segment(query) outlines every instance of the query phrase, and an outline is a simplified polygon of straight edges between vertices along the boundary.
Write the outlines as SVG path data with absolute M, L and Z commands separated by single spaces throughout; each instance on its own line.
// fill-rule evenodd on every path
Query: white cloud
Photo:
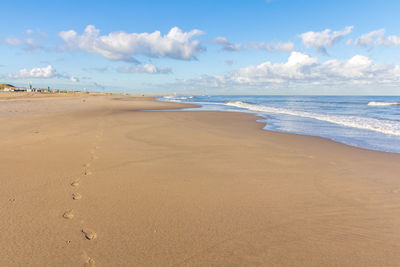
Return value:
M 355 45 L 364 46 L 370 45 L 370 44 L 379 42 L 377 41 L 381 39 L 382 39 L 385 32 L 385 30 L 384 29 L 380 29 L 378 30 L 372 31 L 357 38 L 354 42 Z
M 233 52 L 235 51 L 239 51 L 245 49 L 245 46 L 241 44 L 234 44 L 230 42 L 229 41 L 226 37 L 217 37 L 212 40 L 213 43 L 218 44 L 222 46 L 222 50 Z
M 200 87 L 221 89 L 232 88 L 276 88 L 292 86 L 294 88 L 301 86 L 330 86 L 334 85 L 347 86 L 364 84 L 385 84 L 400 85 L 400 66 L 388 64 L 374 64 L 372 60 L 365 56 L 359 55 L 354 56 L 346 60 L 339 60 L 335 59 L 321 62 L 316 58 L 310 56 L 299 52 L 292 52 L 287 61 L 282 63 L 273 63 L 268 61 L 261 64 L 247 67 L 232 71 L 224 75 L 214 76 L 204 76 L 200 78 L 184 81 L 183 84 L 187 86 L 194 84 Z
M 392 36 L 385 37 L 385 29 L 381 29 L 373 31 L 372 31 L 368 33 L 364 34 L 357 38 L 354 42 L 354 44 L 358 46 L 377 46 L 381 45 L 386 46 L 400 46 L 400 37 L 395 35 L 390 35 Z M 353 42 L 349 40 L 348 44 L 352 44 Z
M 118 68 L 117 71 L 123 73 L 137 73 L 156 74 L 167 74 L 172 72 L 172 70 L 171 68 L 161 67 L 159 68 L 152 64 L 143 64 L 145 65 L 137 66 L 126 66 Z
M 47 37 L 47 34 L 38 30 L 27 29 L 24 33 L 27 37 L 20 37 L 22 38 L 14 37 L 7 37 L 3 39 L 2 38 L 2 42 L 10 46 L 18 46 L 23 48 L 24 50 L 29 52 L 41 50 L 43 49 L 43 47 L 42 43 L 43 39 Z
M 298 52 L 293 52 L 289 57 L 287 62 L 283 63 L 272 63 L 268 61 L 263 63 L 259 65 L 246 67 L 233 72 L 229 75 L 231 80 L 240 83 L 268 82 L 278 83 L 283 82 L 286 80 L 299 80 L 304 79 L 309 72 L 310 68 L 318 62 L 318 59 L 309 56 Z
M 383 44 L 387 46 L 400 46 L 400 38 L 399 36 L 391 35 L 392 36 L 388 36 L 384 41 Z
M 223 50 L 231 52 L 244 50 L 250 47 L 254 49 L 260 50 L 275 51 L 293 51 L 295 50 L 295 46 L 292 42 L 288 42 L 284 43 L 285 42 L 270 43 L 262 42 L 258 43 L 252 42 L 254 43 L 238 44 L 234 44 L 229 41 L 226 37 L 217 37 L 212 40 L 213 43 L 221 45 Z
M 172 28 L 166 35 L 162 36 L 160 32 L 156 31 L 152 33 L 127 33 L 122 31 L 118 32 L 112 32 L 107 35 L 100 35 L 100 31 L 92 25 L 88 25 L 85 29 L 83 34 L 79 35 L 73 30 L 59 32 L 59 36 L 66 42 L 62 49 L 79 49 L 87 52 L 99 54 L 110 60 L 118 60 L 139 63 L 132 57 L 135 55 L 144 55 L 150 57 L 165 57 L 184 60 L 191 60 L 196 59 L 196 55 L 204 49 L 198 40 L 193 40 L 194 37 L 205 33 L 196 29 L 189 32 L 183 32 L 177 27 Z
M 93 67 L 91 68 L 82 68 L 83 71 L 91 73 L 93 72 L 104 73 L 108 71 L 109 71 L 109 67 Z
M 70 76 L 72 77 L 69 77 L 69 80 L 75 83 L 80 81 L 79 80 L 77 77 Z
M 24 41 L 18 38 L 12 37 L 8 37 L 3 39 L 3 42 L 9 45 L 14 46 L 22 45 L 23 42 Z
M 32 51 L 41 50 L 43 47 L 40 42 L 39 42 L 33 38 L 20 38 L 12 37 L 8 37 L 3 39 L 3 42 L 8 45 L 13 46 L 17 46 L 24 47 L 22 48 L 26 51 Z
M 332 31 L 329 29 L 325 29 L 324 31 L 318 32 L 313 32 L 311 31 L 300 34 L 300 38 L 301 38 L 304 45 L 308 48 L 313 48 L 318 52 L 322 53 L 327 54 L 326 48 L 332 46 L 337 42 L 343 38 L 345 36 L 351 33 L 353 29 L 353 26 L 347 26 L 344 30 L 338 31 Z
M 28 69 L 25 68 L 20 70 L 17 74 L 13 75 L 10 75 L 14 78 L 44 78 L 46 79 L 55 77 L 59 77 L 60 74 L 50 65 L 46 66 L 48 67 Z
M 38 29 L 33 30 L 31 29 L 27 29 L 24 33 L 28 35 L 34 35 L 44 38 L 48 37 L 47 36 L 47 34 Z
M 38 68 L 27 69 L 25 68 L 20 70 L 18 73 L 14 74 L 8 74 L 9 78 L 21 79 L 34 78 L 48 79 L 53 78 L 63 78 L 68 79 L 73 82 L 77 82 L 80 80 L 76 77 L 70 76 L 66 74 L 62 74 L 58 72 L 54 69 L 52 65 L 48 65 L 47 67 L 41 67 L 43 68 L 37 67 Z
M 284 43 L 283 42 L 273 43 L 268 43 L 263 42 L 259 43 L 251 43 L 250 45 L 255 49 L 271 51 L 293 51 L 295 50 L 295 46 L 292 42 L 288 42 Z

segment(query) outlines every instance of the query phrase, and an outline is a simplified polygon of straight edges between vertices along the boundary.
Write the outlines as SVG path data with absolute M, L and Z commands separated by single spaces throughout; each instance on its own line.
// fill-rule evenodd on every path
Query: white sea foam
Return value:
M 265 112 L 268 113 L 283 114 L 302 117 L 315 119 L 318 120 L 333 123 L 344 126 L 374 131 L 382 133 L 391 135 L 400 136 L 400 123 L 398 122 L 386 120 L 381 120 L 373 118 L 360 117 L 356 116 L 342 116 L 326 115 L 308 112 L 292 110 L 283 108 L 267 107 L 269 106 L 251 104 L 240 101 L 235 101 L 231 102 L 227 102 L 226 105 L 231 106 L 247 109 L 251 111 Z
M 368 105 L 369 106 L 395 106 L 400 105 L 400 103 L 398 102 L 377 102 L 371 101 L 373 102 L 369 102 Z
M 193 96 L 179 96 L 171 95 L 169 96 L 163 96 L 164 99 L 168 101 L 175 102 L 182 102 L 182 100 L 185 100 L 193 98 Z

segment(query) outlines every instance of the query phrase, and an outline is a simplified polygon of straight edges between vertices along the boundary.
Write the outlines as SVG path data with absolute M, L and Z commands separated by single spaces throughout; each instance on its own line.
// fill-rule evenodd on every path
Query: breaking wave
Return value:
M 377 102 L 371 101 L 373 102 L 369 102 L 368 105 L 369 106 L 395 106 L 400 105 L 400 103 L 398 102 Z
M 327 115 L 308 112 L 292 110 L 283 108 L 267 107 L 269 106 L 251 104 L 240 101 L 232 101 L 225 103 L 225 105 L 237 107 L 246 109 L 252 111 L 264 112 L 268 113 L 283 114 L 302 117 L 309 118 L 332 123 L 344 126 L 374 131 L 390 135 L 400 136 L 400 123 L 395 121 L 385 120 L 381 120 L 373 118 L 360 117 L 356 116 L 349 116 Z
M 177 96 L 172 95 L 168 96 L 163 96 L 163 100 L 164 99 L 168 101 L 175 102 L 182 102 L 182 100 L 185 100 L 193 98 L 193 96 Z

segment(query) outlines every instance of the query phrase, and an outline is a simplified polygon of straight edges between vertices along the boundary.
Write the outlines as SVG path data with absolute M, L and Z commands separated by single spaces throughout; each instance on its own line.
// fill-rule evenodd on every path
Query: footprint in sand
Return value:
M 72 219 L 74 217 L 73 210 L 71 210 L 64 212 L 63 217 L 63 218 L 68 219 Z
M 78 193 L 73 193 L 72 196 L 73 200 L 80 200 L 82 197 L 82 195 Z
M 71 184 L 72 187 L 78 187 L 80 182 L 78 181 L 80 180 L 75 180 L 77 181 L 73 181 Z
M 84 228 L 86 229 L 82 229 L 82 233 L 84 233 L 84 234 L 86 238 L 86 239 L 91 240 L 95 239 L 97 236 L 97 234 L 92 230 L 88 228 Z
M 87 171 L 86 169 L 84 174 L 87 176 L 92 175 L 92 172 L 88 170 Z
M 90 258 L 85 262 L 84 267 L 95 267 L 95 263 L 94 259 Z

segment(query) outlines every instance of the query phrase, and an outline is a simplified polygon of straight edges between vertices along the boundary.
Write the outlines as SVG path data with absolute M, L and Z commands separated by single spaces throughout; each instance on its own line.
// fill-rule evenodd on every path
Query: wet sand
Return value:
M 73 97 L 43 98 L 9 98 L 0 102 L 0 216 L 0 266 L 211 266 L 396 266 L 400 261 L 400 155 L 354 148 L 321 138 L 264 131 L 253 115 L 238 113 L 186 111 L 163 111 L 186 106 L 181 104 L 156 102 L 151 97 L 78 95 Z

